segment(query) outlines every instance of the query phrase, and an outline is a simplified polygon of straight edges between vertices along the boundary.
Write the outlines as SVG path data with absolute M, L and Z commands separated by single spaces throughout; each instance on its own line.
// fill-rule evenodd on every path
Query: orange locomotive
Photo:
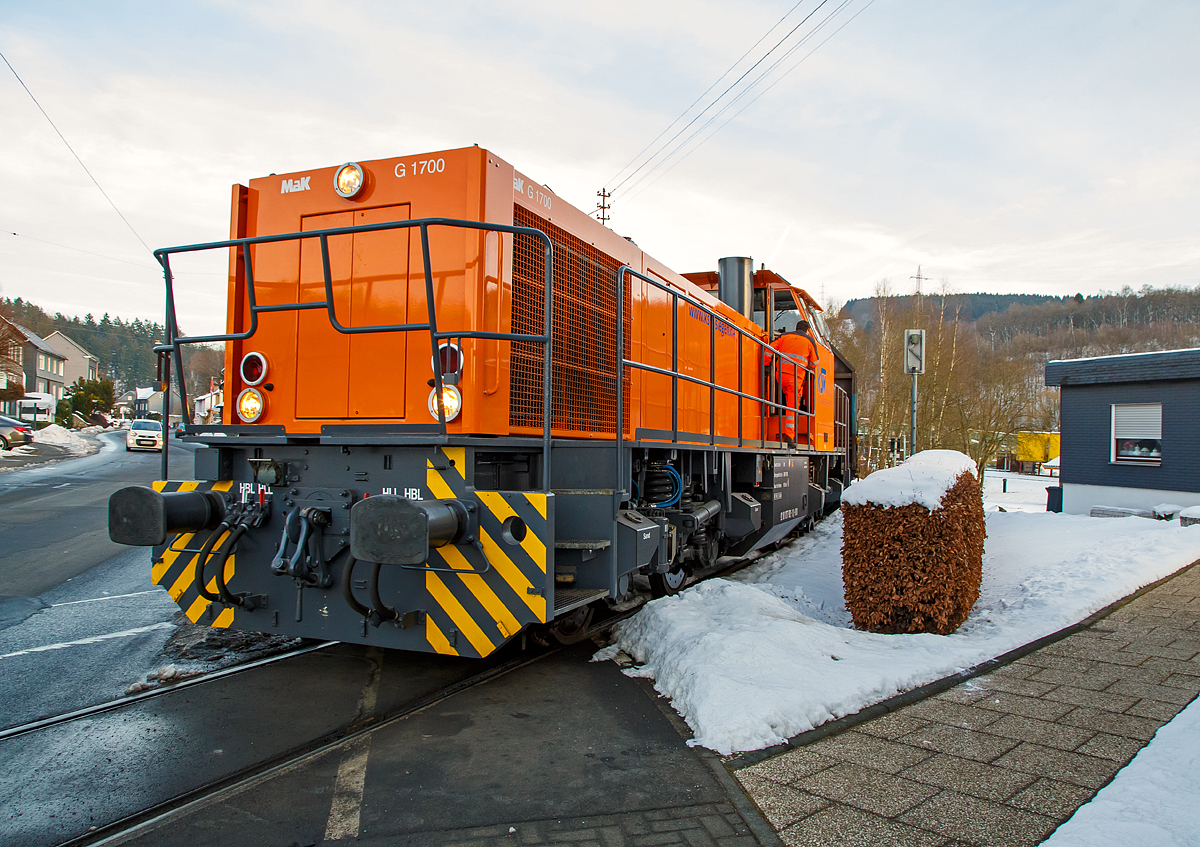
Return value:
M 159 351 L 178 370 L 184 343 L 225 343 L 225 404 L 221 425 L 188 424 L 188 437 L 197 442 L 195 482 L 169 481 L 119 492 L 110 500 L 110 534 L 116 542 L 153 546 L 153 575 L 194 622 L 467 656 L 484 656 L 527 629 L 568 642 L 583 635 L 595 604 L 618 601 L 642 575 L 657 594 L 680 590 L 688 574 L 728 555 L 771 544 L 837 506 L 851 469 L 853 372 L 828 345 L 819 306 L 802 290 L 744 258 L 722 259 L 718 271 L 680 276 L 485 149 L 473 147 L 261 178 L 233 189 L 231 240 L 155 251 L 166 272 L 168 342 Z M 171 257 L 214 248 L 229 252 L 229 310 L 225 335 L 187 338 L 176 334 Z M 815 356 L 794 356 L 770 346 L 778 332 L 808 322 Z

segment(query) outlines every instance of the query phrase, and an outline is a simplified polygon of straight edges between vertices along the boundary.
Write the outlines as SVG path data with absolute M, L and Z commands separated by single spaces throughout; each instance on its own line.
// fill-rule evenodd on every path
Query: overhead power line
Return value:
M 665 128 L 615 174 L 610 179 L 607 184 L 612 184 L 648 150 L 680 121 L 699 103 L 749 55 L 764 40 L 798 7 L 805 1 L 799 0 L 789 10 L 716 80 Z
M 873 4 L 876 0 L 869 0 L 866 4 L 812 49 L 798 60 L 694 146 L 636 193 L 629 197 L 626 202 L 634 200 L 698 149 L 781 81 Z M 688 143 L 724 114 L 730 108 L 749 93 L 776 68 L 807 42 L 854 0 L 844 0 L 822 22 L 817 25 L 779 59 L 761 74 L 719 112 L 680 144 L 666 157 L 633 185 L 627 192 L 644 182 L 652 173 L 665 165 L 670 158 L 685 148 Z
M 117 214 L 137 239 L 148 252 L 153 252 L 122 213 L 81 159 L 13 67 L 4 55 L 0 52 L 0 57 L 9 68 L 21 86 L 30 97 L 57 134 L 104 197 L 109 203 Z
M 136 262 L 125 259 L 109 256 L 80 248 L 41 239 L 8 230 L 1 231 L 2 232 L 24 239 L 77 252 L 131 265 L 148 270 L 154 269 L 161 270 L 158 266 L 151 263 Z
M 674 142 L 679 136 L 685 132 L 723 99 L 731 91 L 735 88 L 752 72 L 811 18 L 825 4 L 830 0 L 821 0 L 821 2 L 764 54 L 760 57 L 735 80 L 719 95 L 662 145 L 647 159 L 612 189 L 614 193 L 656 158 Z M 766 37 L 766 33 L 756 44 L 760 43 Z M 768 32 L 775 29 L 779 24 L 775 24 Z M 789 13 L 801 4 L 797 3 Z M 729 74 L 728 70 L 721 78 Z M 750 51 L 742 57 L 748 55 Z M 672 124 L 677 123 L 679 119 Z M 739 63 L 743 60 L 739 59 Z

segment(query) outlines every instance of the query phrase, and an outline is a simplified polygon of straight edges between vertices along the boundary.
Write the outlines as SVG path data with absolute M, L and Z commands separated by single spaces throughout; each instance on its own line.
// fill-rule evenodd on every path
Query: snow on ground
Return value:
M 1026 475 L 1009 472 L 1001 472 L 989 470 L 984 477 L 984 502 L 988 511 L 1002 509 L 1006 511 L 1045 512 L 1047 504 L 1047 487 L 1057 487 L 1059 483 L 1058 477 Z
M 66 448 L 71 455 L 87 455 L 91 450 L 88 442 L 75 433 L 56 424 L 53 424 L 35 432 L 35 441 L 54 445 Z
M 6 450 L 0 449 L 0 457 L 13 456 L 19 456 L 32 454 L 36 452 L 36 449 L 33 445 L 25 444 L 10 450 Z
M 1043 847 L 1179 847 L 1196 844 L 1200 826 L 1200 786 L 1195 778 L 1200 769 L 1200 701 L 1195 701 L 1157 732 L 1153 740 L 1090 802 L 1081 807 L 1043 843 Z
M 1008 494 L 1002 493 L 1003 477 L 989 473 L 985 481 L 987 528 L 981 595 L 967 622 L 954 635 L 885 635 L 855 631 L 845 608 L 841 580 L 842 517 L 837 512 L 806 537 L 728 579 L 707 580 L 674 597 L 653 601 L 617 629 L 617 643 L 596 658 L 611 658 L 620 648 L 641 664 L 624 672 L 653 679 L 694 731 L 694 742 L 724 754 L 763 748 L 894 695 L 970 667 L 1074 623 L 1139 588 L 1200 558 L 1200 529 L 1137 518 L 1104 519 L 1044 512 L 1046 478 L 1009 479 Z

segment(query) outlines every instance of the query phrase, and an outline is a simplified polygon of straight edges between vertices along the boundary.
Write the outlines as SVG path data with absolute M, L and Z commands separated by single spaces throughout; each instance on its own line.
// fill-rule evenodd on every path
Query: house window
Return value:
M 1111 461 L 1119 463 L 1160 465 L 1162 452 L 1161 439 L 1162 404 L 1113 404 L 1112 409 L 1112 440 Z

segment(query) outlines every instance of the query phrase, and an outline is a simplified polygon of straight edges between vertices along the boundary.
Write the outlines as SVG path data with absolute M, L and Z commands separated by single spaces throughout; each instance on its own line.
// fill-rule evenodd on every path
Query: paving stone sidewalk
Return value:
M 967 681 L 943 693 L 862 724 L 850 730 L 736 771 L 736 776 L 786 844 L 806 847 L 1008 845 L 1036 845 L 1096 794 L 1155 734 L 1200 692 L 1200 567 L 1193 566 L 1086 628 L 985 675 Z

